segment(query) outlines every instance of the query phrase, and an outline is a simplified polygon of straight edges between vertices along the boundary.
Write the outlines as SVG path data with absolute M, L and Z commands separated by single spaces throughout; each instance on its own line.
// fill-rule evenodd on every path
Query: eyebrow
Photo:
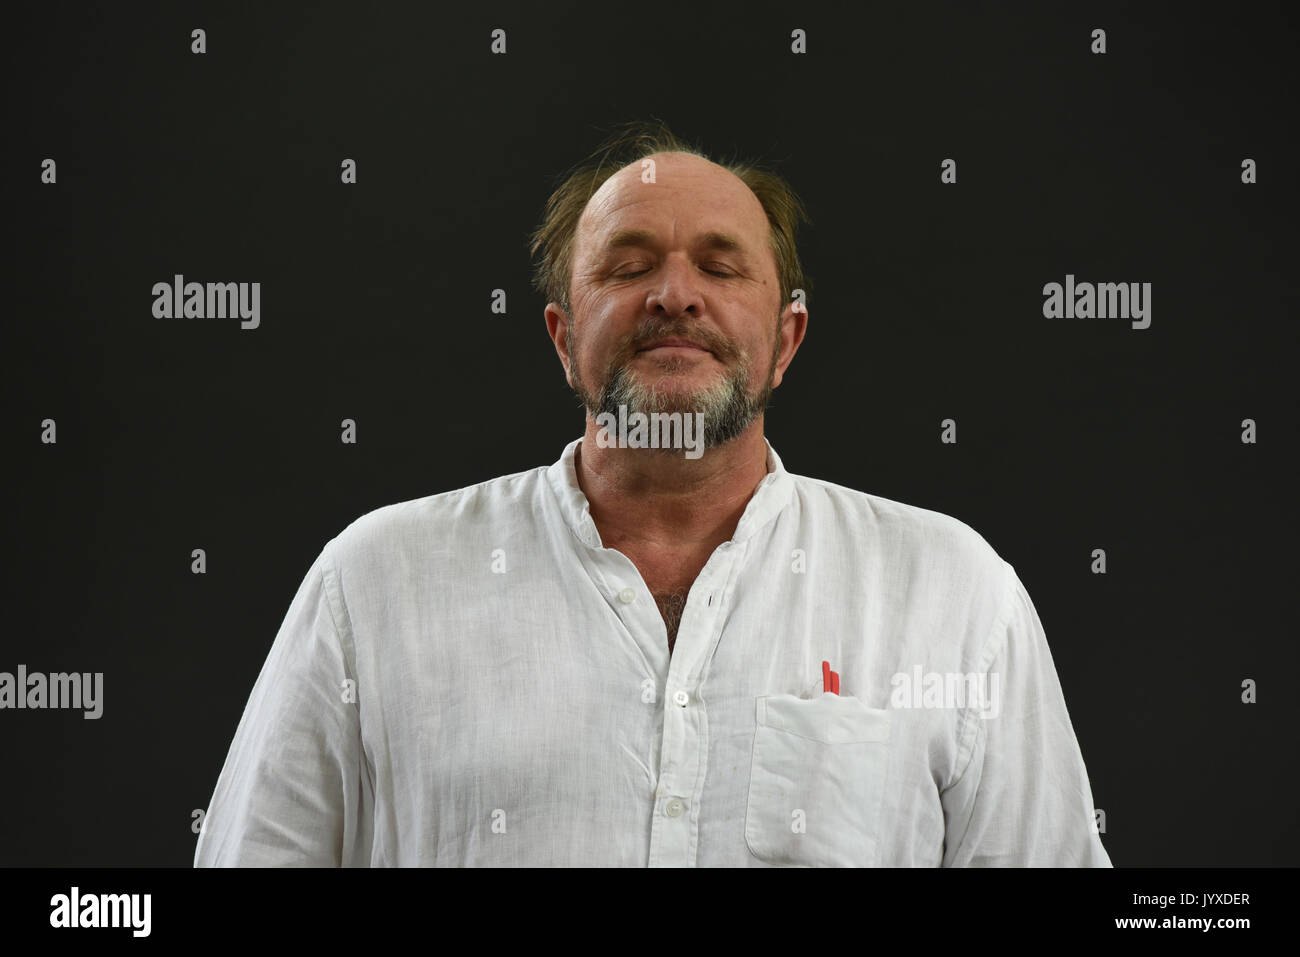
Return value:
M 607 251 L 636 246 L 648 247 L 656 245 L 656 240 L 649 231 L 638 229 L 622 229 L 615 232 L 604 246 Z M 734 236 L 725 232 L 711 231 L 704 234 L 696 244 L 704 248 L 743 253 L 747 252 L 744 243 Z

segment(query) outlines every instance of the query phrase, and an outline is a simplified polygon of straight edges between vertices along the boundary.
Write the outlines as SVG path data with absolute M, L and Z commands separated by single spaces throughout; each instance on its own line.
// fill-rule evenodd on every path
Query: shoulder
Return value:
M 923 571 L 988 589 L 1001 598 L 1007 586 L 1009 566 L 982 534 L 966 522 L 945 513 L 801 475 L 794 475 L 795 494 L 801 513 L 812 519 L 815 527 L 827 529 L 848 552 L 868 552 L 899 572 Z
M 544 485 L 546 466 L 497 477 L 465 487 L 383 506 L 365 513 L 351 522 L 326 545 L 334 565 L 372 564 L 378 560 L 416 554 L 426 557 L 453 549 L 458 544 L 490 540 L 494 530 L 519 523 L 521 516 L 534 515 L 538 508 L 537 498 Z
M 817 518 L 830 519 L 850 537 L 873 536 L 878 546 L 906 547 L 910 550 L 963 556 L 973 561 L 1001 563 L 1001 559 L 983 535 L 965 522 L 949 514 L 805 476 L 793 475 L 796 496 L 802 508 Z

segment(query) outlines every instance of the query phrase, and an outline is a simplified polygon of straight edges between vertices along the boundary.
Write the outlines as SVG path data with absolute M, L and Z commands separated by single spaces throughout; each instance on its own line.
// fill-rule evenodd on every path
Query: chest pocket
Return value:
M 854 697 L 824 693 L 809 700 L 786 694 L 756 698 L 756 724 L 746 811 L 745 838 L 751 854 L 771 865 L 823 867 L 832 866 L 864 867 L 874 865 L 889 751 L 891 711 L 870 708 Z

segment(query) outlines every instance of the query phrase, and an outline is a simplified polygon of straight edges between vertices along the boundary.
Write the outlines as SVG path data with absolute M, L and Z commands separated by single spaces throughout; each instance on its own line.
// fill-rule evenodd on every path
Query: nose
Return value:
M 703 312 L 701 286 L 694 268 L 684 254 L 670 254 L 659 273 L 658 280 L 647 293 L 646 308 L 649 313 L 665 318 L 673 319 L 684 314 L 697 319 Z

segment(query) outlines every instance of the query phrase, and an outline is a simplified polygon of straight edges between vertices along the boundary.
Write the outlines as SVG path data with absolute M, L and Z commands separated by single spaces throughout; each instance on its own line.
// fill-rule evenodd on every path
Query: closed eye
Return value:
M 634 278 L 649 271 L 648 268 L 636 271 L 613 274 L 611 278 Z M 716 270 L 712 269 L 705 269 L 704 271 L 716 276 L 723 278 L 734 278 L 735 274 L 729 271 Z

